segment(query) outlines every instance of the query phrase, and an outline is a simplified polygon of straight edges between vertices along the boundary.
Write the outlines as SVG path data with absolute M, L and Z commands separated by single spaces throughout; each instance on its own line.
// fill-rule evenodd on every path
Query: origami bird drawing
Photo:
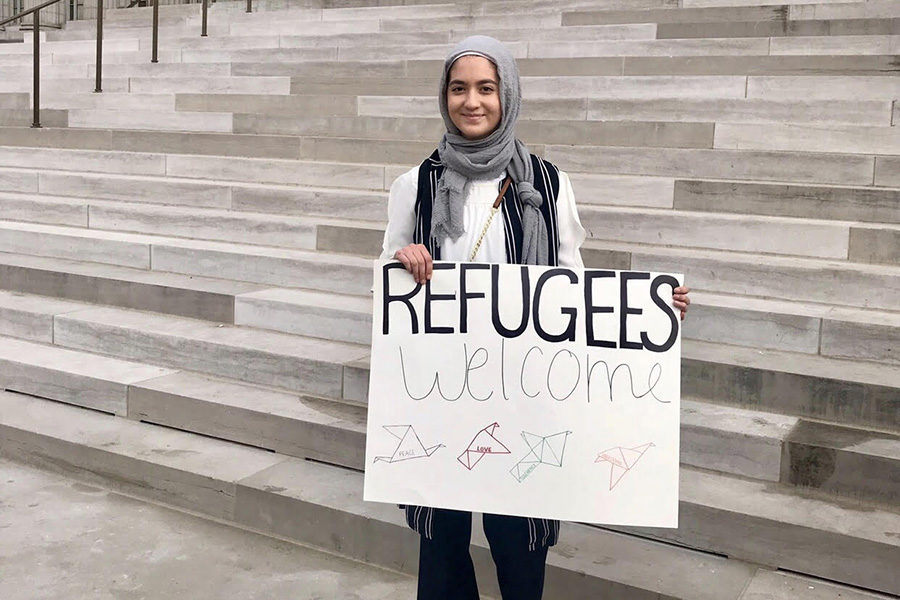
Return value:
M 526 479 L 537 466 L 541 464 L 562 467 L 563 458 L 568 437 L 572 432 L 565 431 L 547 436 L 541 436 L 523 431 L 521 435 L 529 448 L 528 453 L 517 463 L 513 467 L 510 472 L 520 483 Z
M 604 462 L 608 462 L 612 465 L 610 475 L 610 485 L 609 489 L 612 490 L 619 482 L 637 463 L 643 456 L 648 449 L 656 445 L 651 442 L 642 445 L 630 448 L 626 448 L 619 446 L 607 449 L 599 454 L 594 463 Z
M 494 436 L 494 432 L 500 426 L 496 421 L 478 432 L 466 449 L 458 457 L 459 462 L 469 470 L 472 470 L 479 461 L 487 454 L 510 454 L 510 450 Z
M 445 446 L 443 444 L 439 444 L 426 448 L 411 425 L 394 425 L 382 427 L 400 441 L 391 456 L 376 456 L 373 462 L 385 462 L 392 463 L 412 459 L 429 457 L 438 449 Z

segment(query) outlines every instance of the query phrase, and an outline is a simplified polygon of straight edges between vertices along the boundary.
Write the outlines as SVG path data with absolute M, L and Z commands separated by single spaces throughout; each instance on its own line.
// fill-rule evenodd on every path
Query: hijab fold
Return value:
M 456 45 L 445 61 L 440 86 L 439 103 L 446 131 L 438 146 L 438 151 L 444 170 L 438 185 L 432 215 L 432 235 L 439 240 L 448 237 L 456 241 L 464 231 L 463 211 L 471 180 L 496 179 L 505 171 L 512 180 L 524 208 L 522 217 L 523 237 L 522 264 L 548 265 L 547 228 L 539 209 L 544 200 L 534 187 L 534 173 L 530 154 L 526 146 L 515 137 L 515 127 L 521 107 L 521 91 L 518 69 L 514 57 L 498 40 L 485 36 L 470 36 Z M 447 88 L 450 69 L 456 60 L 465 55 L 477 55 L 489 59 L 498 70 L 501 119 L 497 129 L 483 139 L 473 140 L 465 138 L 450 118 L 447 103 Z

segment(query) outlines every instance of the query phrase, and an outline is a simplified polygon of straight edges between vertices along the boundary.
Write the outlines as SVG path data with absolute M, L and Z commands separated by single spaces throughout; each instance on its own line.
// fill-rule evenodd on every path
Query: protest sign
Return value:
M 678 492 L 680 377 L 680 322 L 671 302 L 672 290 L 680 284 L 682 276 L 656 273 L 468 263 L 436 263 L 432 280 L 421 286 L 396 262 L 376 262 L 364 500 L 597 523 L 667 527 L 677 527 Z

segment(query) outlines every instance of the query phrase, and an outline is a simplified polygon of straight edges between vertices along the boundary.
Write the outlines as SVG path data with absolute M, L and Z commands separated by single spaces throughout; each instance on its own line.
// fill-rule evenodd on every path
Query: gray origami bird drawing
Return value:
M 411 425 L 392 425 L 383 427 L 386 431 L 398 439 L 399 443 L 391 456 L 376 456 L 373 462 L 385 462 L 392 463 L 412 459 L 429 457 L 438 449 L 444 447 L 443 443 L 426 448 Z

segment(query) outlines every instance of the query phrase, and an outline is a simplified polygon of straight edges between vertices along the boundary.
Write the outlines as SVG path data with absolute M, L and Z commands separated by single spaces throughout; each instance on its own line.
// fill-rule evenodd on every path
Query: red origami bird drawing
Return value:
M 510 450 L 494 436 L 494 432 L 500 426 L 496 421 L 481 430 L 477 433 L 465 451 L 457 457 L 459 462 L 469 470 L 472 470 L 479 461 L 487 454 L 510 454 Z

